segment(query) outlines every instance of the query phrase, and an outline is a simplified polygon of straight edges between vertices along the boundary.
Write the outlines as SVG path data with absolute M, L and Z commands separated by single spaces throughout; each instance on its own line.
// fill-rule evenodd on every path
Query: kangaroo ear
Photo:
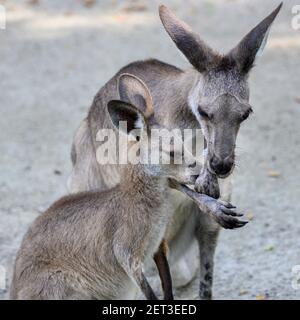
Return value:
M 118 88 L 121 101 L 125 101 L 131 103 L 144 113 L 145 118 L 149 117 L 154 113 L 152 98 L 148 88 L 144 82 L 136 76 L 130 74 L 124 73 L 119 77 L 118 82 Z
M 227 56 L 234 60 L 237 64 L 239 69 L 243 74 L 249 72 L 253 65 L 256 57 L 260 55 L 265 47 L 270 29 L 273 22 L 282 7 L 282 2 L 272 13 L 263 20 L 244 37 L 235 48 L 230 51 Z
M 184 22 L 180 20 L 175 16 L 173 12 L 163 5 L 159 6 L 159 12 L 160 18 L 165 29 L 175 43 L 178 48 L 186 57 L 189 61 L 199 72 L 203 72 L 209 69 L 218 63 L 220 59 L 219 55 L 216 53 L 201 40 L 199 36 L 192 31 L 191 27 Z
M 107 109 L 108 113 L 114 126 L 119 130 L 126 133 L 126 134 L 130 134 L 131 131 L 135 129 L 142 129 L 146 126 L 145 119 L 142 113 L 135 107 L 129 103 L 117 100 L 112 100 L 108 102 Z M 119 122 L 126 122 L 126 126 L 125 123 Z

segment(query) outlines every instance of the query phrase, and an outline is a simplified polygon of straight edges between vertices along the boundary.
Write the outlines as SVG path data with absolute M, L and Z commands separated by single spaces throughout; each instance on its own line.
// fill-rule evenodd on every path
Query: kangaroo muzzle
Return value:
M 215 174 L 220 178 L 225 178 L 229 176 L 233 169 L 234 165 L 234 158 L 231 156 L 224 159 L 222 159 L 214 155 L 213 155 L 209 161 L 209 167 L 210 171 Z

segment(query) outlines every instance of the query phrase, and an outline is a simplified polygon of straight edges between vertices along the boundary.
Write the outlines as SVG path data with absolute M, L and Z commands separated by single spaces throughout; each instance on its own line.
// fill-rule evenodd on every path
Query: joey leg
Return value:
M 163 240 L 154 256 L 154 260 L 158 270 L 161 282 L 164 295 L 164 300 L 174 300 L 173 293 L 172 284 L 172 280 L 168 262 L 167 257 L 167 245 L 166 240 Z
M 140 289 L 144 295 L 147 300 L 158 300 L 158 299 L 143 272 L 143 267 L 142 269 L 143 264 L 141 260 L 139 254 L 137 257 L 133 252 L 133 247 L 131 243 L 129 247 L 128 245 L 121 242 L 121 245 L 114 246 L 114 253 L 117 260 L 123 268 L 127 274 Z
M 134 272 L 133 273 L 133 277 L 135 280 L 137 284 L 143 293 L 147 300 L 158 300 L 158 299 L 150 285 L 147 279 L 142 270 L 143 269 L 138 269 Z

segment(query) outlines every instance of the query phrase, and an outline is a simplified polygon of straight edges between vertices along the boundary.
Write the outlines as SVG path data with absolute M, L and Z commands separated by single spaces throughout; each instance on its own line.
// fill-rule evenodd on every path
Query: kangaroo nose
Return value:
M 229 173 L 230 172 L 233 165 L 233 160 L 229 159 L 223 160 L 215 156 L 213 156 L 210 160 L 210 166 L 213 171 L 219 176 L 223 176 Z

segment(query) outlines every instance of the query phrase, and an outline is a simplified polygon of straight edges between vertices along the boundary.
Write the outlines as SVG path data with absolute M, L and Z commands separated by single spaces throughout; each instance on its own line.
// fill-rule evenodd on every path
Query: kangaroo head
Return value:
M 114 127 L 126 134 L 130 137 L 127 151 L 128 159 L 131 164 L 142 164 L 144 171 L 153 176 L 169 178 L 173 178 L 182 183 L 194 183 L 197 177 L 199 170 L 199 163 L 196 163 L 194 157 L 185 149 L 180 132 L 171 132 L 157 122 L 155 117 L 152 99 L 151 95 L 145 83 L 134 75 L 128 74 L 122 74 L 119 78 L 118 83 L 118 87 L 121 100 L 113 100 L 108 103 L 107 108 L 110 118 Z M 120 125 L 126 121 L 126 126 Z M 183 153 L 185 158 L 183 160 Z
M 189 106 L 200 124 L 208 145 L 207 154 L 208 169 L 219 177 L 224 178 L 228 176 L 234 168 L 236 139 L 241 123 L 246 120 L 252 111 L 249 101 L 249 91 L 247 78 L 256 58 L 262 51 L 265 45 L 271 25 L 281 8 L 282 2 L 272 13 L 263 20 L 242 39 L 235 48 L 225 55 L 218 54 L 203 42 L 200 38 L 187 24 L 179 20 L 166 6 L 160 6 L 159 11 L 161 20 L 166 30 L 179 49 L 199 73 L 188 99 Z

